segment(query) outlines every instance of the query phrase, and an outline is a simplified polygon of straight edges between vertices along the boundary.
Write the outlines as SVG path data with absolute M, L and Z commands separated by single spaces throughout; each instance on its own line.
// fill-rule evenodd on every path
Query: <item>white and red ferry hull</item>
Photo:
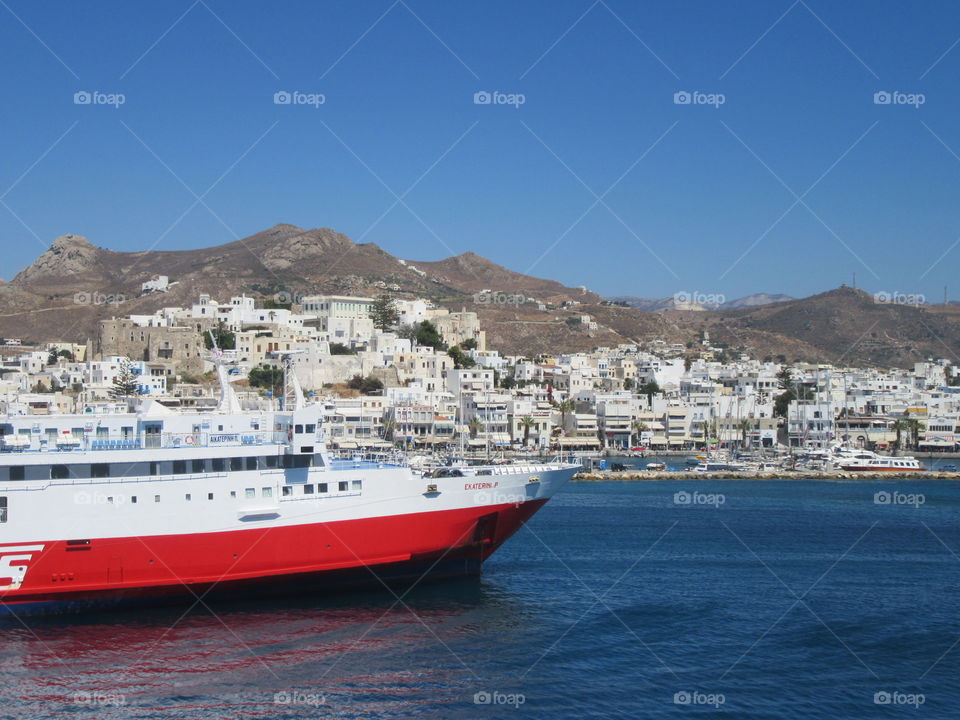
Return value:
M 480 573 L 482 563 L 572 477 L 577 467 L 541 466 L 494 475 L 425 479 L 399 467 L 312 470 L 293 485 L 287 472 L 239 472 L 216 476 L 123 483 L 83 480 L 5 491 L 11 499 L 11 522 L 0 529 L 0 607 L 13 612 L 55 612 L 132 603 L 225 596 L 240 599 L 255 593 L 312 592 L 348 585 L 380 585 L 384 582 Z M 302 495 L 304 481 L 325 481 L 332 489 L 328 496 Z M 58 517 L 41 518 L 41 508 L 59 508 Z M 44 525 L 61 530 L 59 535 L 41 534 Z M 257 497 L 246 499 L 244 487 L 257 488 Z M 356 479 L 363 489 L 352 490 Z

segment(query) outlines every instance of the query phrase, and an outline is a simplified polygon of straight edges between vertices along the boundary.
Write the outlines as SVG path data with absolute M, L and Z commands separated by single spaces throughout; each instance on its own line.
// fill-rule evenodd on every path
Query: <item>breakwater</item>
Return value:
M 960 472 L 913 471 L 909 472 L 881 471 L 825 471 L 805 472 L 784 470 L 748 472 L 698 472 L 691 470 L 667 471 L 624 471 L 592 470 L 579 473 L 574 476 L 573 482 L 623 481 L 700 480 L 733 479 L 778 480 L 804 480 L 817 479 L 836 480 L 887 479 L 960 480 Z

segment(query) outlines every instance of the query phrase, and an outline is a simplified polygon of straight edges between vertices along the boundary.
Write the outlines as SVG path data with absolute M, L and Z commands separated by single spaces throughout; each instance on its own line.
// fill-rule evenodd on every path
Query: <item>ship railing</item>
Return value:
M 272 431 L 220 432 L 204 432 L 197 433 L 78 433 L 66 433 L 59 436 L 34 433 L 30 435 L 8 435 L 0 438 L 0 452 L 7 453 L 93 451 L 133 450 L 137 449 L 277 445 L 287 443 L 286 433 Z

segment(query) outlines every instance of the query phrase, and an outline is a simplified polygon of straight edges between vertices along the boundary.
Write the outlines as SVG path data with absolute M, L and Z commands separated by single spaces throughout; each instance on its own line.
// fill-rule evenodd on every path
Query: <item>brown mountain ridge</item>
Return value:
M 189 306 L 203 291 L 221 300 L 243 293 L 265 299 L 319 293 L 420 296 L 456 310 L 463 308 L 477 312 L 488 335 L 488 345 L 505 353 L 530 354 L 589 350 L 595 347 L 657 339 L 694 345 L 705 329 L 714 343 L 759 357 L 784 355 L 788 360 L 828 361 L 856 365 L 906 366 L 929 357 L 947 357 L 960 362 L 960 306 L 911 306 L 880 303 L 867 293 L 845 287 L 805 298 L 752 307 L 695 312 L 679 310 L 651 312 L 611 305 L 591 291 L 519 273 L 470 252 L 437 261 L 403 261 L 371 243 L 355 244 L 348 237 L 329 228 L 305 229 L 283 223 L 235 242 L 194 250 L 121 252 L 98 248 L 79 235 L 61 235 L 35 262 L 0 287 L 0 335 L 36 342 L 55 340 L 83 341 L 93 336 L 100 318 L 151 313 L 163 306 Z M 163 274 L 176 282 L 167 293 L 140 294 L 141 283 Z M 509 303 L 477 301 L 481 289 L 510 295 Z M 590 315 L 597 327 L 568 323 L 572 315 Z M 580 303 L 569 309 L 560 307 L 566 300 Z

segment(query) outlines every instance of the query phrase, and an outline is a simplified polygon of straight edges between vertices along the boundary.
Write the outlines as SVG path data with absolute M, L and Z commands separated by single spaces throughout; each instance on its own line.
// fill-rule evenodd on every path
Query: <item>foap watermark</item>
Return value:
M 495 491 L 479 491 L 474 496 L 474 505 L 481 505 L 520 504 L 527 500 L 525 493 L 511 493 Z
M 276 105 L 289 105 L 310 106 L 317 109 L 326 102 L 326 98 L 324 94 L 320 93 L 305 93 L 297 90 L 291 91 L 280 90 L 274 93 L 272 102 Z
M 483 90 L 474 93 L 472 102 L 476 105 L 505 105 L 512 106 L 517 109 L 526 102 L 526 96 L 522 93 L 504 93 L 496 90 L 491 92 Z
M 677 705 L 696 706 L 710 706 L 716 709 L 725 704 L 726 700 L 725 695 L 721 693 L 706 693 L 694 690 L 688 691 L 679 691 L 673 694 L 673 703 Z
M 673 98 L 674 105 L 703 105 L 718 108 L 726 102 L 726 96 L 722 93 L 705 93 L 697 90 L 691 91 L 680 90 L 674 93 Z
M 686 491 L 680 491 L 673 494 L 673 501 L 675 505 L 690 506 L 710 506 L 717 508 L 721 505 L 725 504 L 725 495 L 718 493 L 704 493 L 697 491 L 690 492 Z
M 903 305 L 917 307 L 926 305 L 926 300 L 925 295 L 918 293 L 906 293 L 899 291 L 880 291 L 873 294 L 875 304 Z
M 911 506 L 916 509 L 925 504 L 926 500 L 925 495 L 921 493 L 906 493 L 895 490 L 891 491 L 880 491 L 875 493 L 873 497 L 874 504 L 879 505 L 902 505 Z
M 117 293 L 107 294 L 96 291 L 81 291 L 74 294 L 73 299 L 74 304 L 81 305 L 116 305 L 125 302 L 126 298 L 123 294 Z
M 873 100 L 875 105 L 904 105 L 911 106 L 917 109 L 926 102 L 926 96 L 922 93 L 906 93 L 899 91 L 878 91 L 874 93 Z
M 109 495 L 105 493 L 86 491 L 79 491 L 74 494 L 73 498 L 74 504 L 81 505 L 124 505 L 128 500 L 126 496 L 117 494 Z
M 474 694 L 473 699 L 473 703 L 477 705 L 505 705 L 517 708 L 525 703 L 526 699 L 524 694 L 520 693 L 505 693 L 495 690 L 493 691 L 480 691 Z
M 72 697 L 74 703 L 83 705 L 109 707 L 107 706 L 118 707 L 126 705 L 126 699 L 124 694 L 93 691 L 77 691 Z
M 473 294 L 473 299 L 475 303 L 485 305 L 509 305 L 518 306 L 526 302 L 526 297 L 522 294 L 501 292 L 485 291 Z
M 285 291 L 281 291 L 274 294 L 272 298 L 274 303 L 281 305 L 287 305 L 302 304 L 305 297 L 304 293 Z
M 297 690 L 284 690 L 274 694 L 273 699 L 274 704 L 281 705 L 293 705 L 318 707 L 326 703 L 326 698 L 324 694 L 320 693 L 299 691 Z
M 90 91 L 82 90 L 74 93 L 73 98 L 74 105 L 101 105 L 110 106 L 117 109 L 126 102 L 126 96 L 122 93 L 106 93 L 98 91 Z
M 902 705 L 911 706 L 916 709 L 921 705 L 925 704 L 926 699 L 924 694 L 920 693 L 906 693 L 898 691 L 884 691 L 876 691 L 873 696 L 873 701 L 875 705 Z
M 679 291 L 674 294 L 673 298 L 675 305 L 687 305 L 703 307 L 711 309 L 715 309 L 727 302 L 724 294 L 718 293 L 707 293 L 696 291 Z

